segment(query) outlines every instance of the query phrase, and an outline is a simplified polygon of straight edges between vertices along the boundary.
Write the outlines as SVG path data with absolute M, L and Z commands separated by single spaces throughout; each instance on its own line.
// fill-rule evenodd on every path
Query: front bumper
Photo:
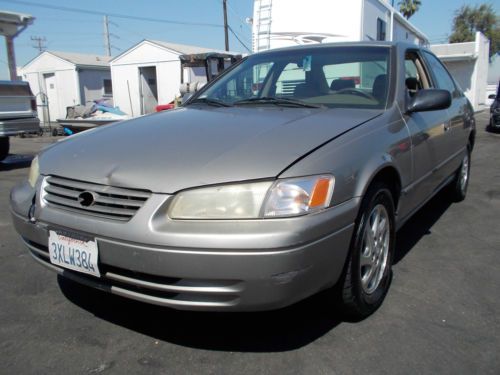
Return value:
M 163 207 L 170 197 L 154 194 L 129 222 L 112 223 L 108 220 L 73 213 L 47 206 L 37 210 L 35 222 L 28 220 L 28 212 L 33 200 L 34 193 L 27 183 L 13 189 L 11 196 L 11 209 L 14 225 L 33 257 L 42 264 L 66 277 L 90 286 L 132 299 L 179 309 L 229 311 L 250 311 L 275 309 L 292 304 L 334 284 L 340 278 L 348 251 L 359 200 L 354 199 L 317 214 L 285 219 L 230 221 L 185 221 L 159 220 L 157 207 Z M 98 243 L 100 278 L 61 268 L 50 263 L 47 249 L 49 229 L 57 228 L 75 231 L 94 237 Z

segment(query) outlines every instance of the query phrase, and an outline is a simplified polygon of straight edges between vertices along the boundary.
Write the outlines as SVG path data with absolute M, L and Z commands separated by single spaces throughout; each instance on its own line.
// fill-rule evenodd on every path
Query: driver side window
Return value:
M 408 95 L 412 98 L 420 89 L 426 89 L 430 87 L 430 82 L 421 59 L 417 53 L 413 51 L 407 51 L 405 57 L 405 84 Z

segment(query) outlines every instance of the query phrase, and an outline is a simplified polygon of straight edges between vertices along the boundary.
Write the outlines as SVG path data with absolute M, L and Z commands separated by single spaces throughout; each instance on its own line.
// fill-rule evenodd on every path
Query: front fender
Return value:
M 370 184 L 380 171 L 389 170 L 393 172 L 392 176 L 397 176 L 399 186 L 406 186 L 412 179 L 412 164 L 411 143 L 408 130 L 405 123 L 399 118 L 387 115 L 354 129 L 329 143 L 306 157 L 285 171 L 279 178 L 287 178 L 307 175 L 327 173 L 335 175 L 335 185 L 332 204 L 339 204 L 355 197 L 362 197 Z

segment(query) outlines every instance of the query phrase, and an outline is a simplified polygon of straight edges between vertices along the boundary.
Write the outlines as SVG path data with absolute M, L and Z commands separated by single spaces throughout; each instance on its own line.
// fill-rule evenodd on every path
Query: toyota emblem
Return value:
M 88 207 L 94 205 L 97 198 L 96 194 L 92 192 L 88 191 L 83 191 L 78 197 L 78 202 L 79 202 L 81 206 Z

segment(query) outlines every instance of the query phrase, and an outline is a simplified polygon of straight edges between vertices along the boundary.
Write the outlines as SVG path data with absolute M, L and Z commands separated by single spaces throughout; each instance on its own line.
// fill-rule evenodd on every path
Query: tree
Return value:
M 421 5 L 421 1 L 419 0 L 404 0 L 398 2 L 400 14 L 401 12 L 405 18 L 408 19 L 416 13 L 419 9 Z
M 464 5 L 455 12 L 455 16 L 453 20 L 452 33 L 449 39 L 450 43 L 470 42 L 475 40 L 475 35 L 477 31 L 482 32 L 490 41 L 490 57 L 500 51 L 500 24 L 498 16 L 490 4 L 482 4 L 474 7 Z

